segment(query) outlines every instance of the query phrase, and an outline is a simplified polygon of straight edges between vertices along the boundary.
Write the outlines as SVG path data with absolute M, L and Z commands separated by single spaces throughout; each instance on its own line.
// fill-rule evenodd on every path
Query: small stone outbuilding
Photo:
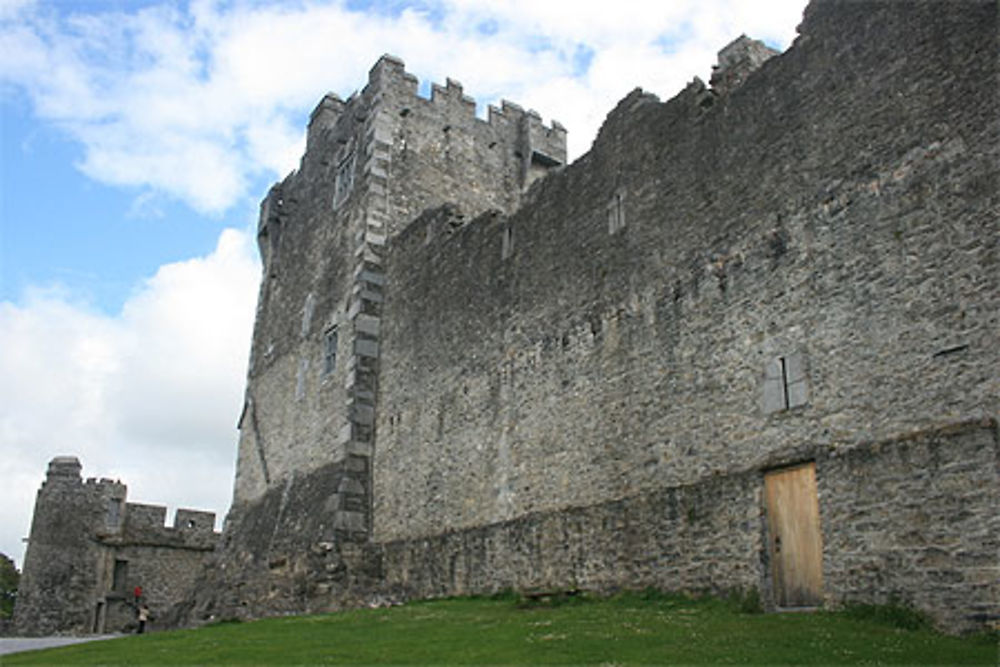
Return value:
M 80 461 L 74 456 L 57 456 L 50 462 L 46 479 L 39 489 L 14 613 L 13 628 L 16 635 L 81 634 L 131 631 L 135 627 L 137 606 L 145 604 L 154 616 L 191 597 L 195 578 L 218 542 L 214 513 L 178 508 L 172 526 L 165 526 L 166 507 L 126 502 L 127 485 L 108 479 L 82 479 Z

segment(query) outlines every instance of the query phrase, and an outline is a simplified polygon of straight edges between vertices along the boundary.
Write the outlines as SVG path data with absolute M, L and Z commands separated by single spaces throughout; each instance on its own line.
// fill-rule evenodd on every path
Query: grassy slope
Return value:
M 476 663 L 620 664 L 661 663 L 851 664 L 866 663 L 927 664 L 998 664 L 996 637 L 954 638 L 923 630 L 905 630 L 831 613 L 767 615 L 740 614 L 734 606 L 721 601 L 632 594 L 602 601 L 574 600 L 562 605 L 525 607 L 512 600 L 457 599 L 409 604 L 402 607 L 317 616 L 277 618 L 250 623 L 221 624 L 196 630 L 161 633 L 6 656 L 2 664 L 171 664 Z

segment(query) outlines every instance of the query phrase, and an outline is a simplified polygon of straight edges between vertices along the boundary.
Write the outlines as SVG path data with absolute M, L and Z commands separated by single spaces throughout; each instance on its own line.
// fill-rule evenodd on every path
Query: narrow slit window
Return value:
M 355 162 L 353 150 L 348 155 L 341 160 L 338 165 L 335 177 L 333 207 L 338 208 L 347 198 L 353 188 L 354 180 Z
M 619 191 L 612 196 L 607 208 L 609 234 L 615 234 L 624 228 L 626 223 L 625 220 L 623 200 L 624 200 L 623 192 Z
M 504 228 L 502 238 L 502 246 L 501 250 L 502 254 L 502 259 L 505 260 L 511 256 L 513 249 L 513 232 L 512 227 L 509 226 Z
M 336 327 L 332 327 L 324 333 L 323 362 L 323 372 L 324 376 L 332 374 L 336 368 L 336 362 L 338 339 L 338 332 Z

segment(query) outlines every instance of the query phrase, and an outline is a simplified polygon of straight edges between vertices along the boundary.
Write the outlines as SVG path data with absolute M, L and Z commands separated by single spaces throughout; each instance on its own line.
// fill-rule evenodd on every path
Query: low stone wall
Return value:
M 524 590 L 577 588 L 600 591 L 651 586 L 665 590 L 719 593 L 734 588 L 761 590 L 766 604 L 771 605 L 762 470 L 750 470 L 587 507 L 533 514 L 495 525 L 382 544 L 385 589 L 410 598 L 491 592 L 509 588 Z M 835 448 L 799 449 L 781 463 L 815 460 L 824 547 L 824 595 L 827 606 L 834 608 L 846 602 L 882 603 L 897 600 L 929 613 L 943 630 L 960 631 L 981 628 L 1000 617 L 998 578 L 998 447 L 995 421 L 960 424 L 840 451 Z
M 1000 449 L 995 421 L 960 423 L 947 428 L 913 434 L 826 457 L 816 464 L 824 538 L 824 587 L 828 603 L 851 602 L 883 603 L 896 600 L 929 612 L 944 629 L 965 631 L 995 624 L 1000 618 Z
M 625 587 L 652 586 L 665 589 L 710 590 L 755 586 L 760 579 L 761 520 L 759 474 L 753 473 L 714 478 L 695 485 L 677 487 L 594 506 L 533 514 L 507 522 L 415 540 L 386 543 L 383 564 L 389 588 L 399 586 L 411 596 L 426 597 L 514 589 L 559 589 L 576 588 L 604 591 Z

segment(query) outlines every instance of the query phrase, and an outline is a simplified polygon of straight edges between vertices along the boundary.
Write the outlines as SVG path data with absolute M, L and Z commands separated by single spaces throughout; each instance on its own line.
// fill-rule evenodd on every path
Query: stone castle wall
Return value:
M 535 182 L 565 161 L 562 130 L 508 103 L 480 121 L 454 81 L 422 100 L 398 60 L 380 59 L 365 89 L 345 102 L 328 95 L 314 113 L 301 169 L 273 189 L 262 206 L 260 240 L 265 264 L 244 413 L 234 502 L 220 553 L 180 617 L 188 620 L 339 608 L 385 598 L 479 592 L 509 586 L 610 588 L 651 585 L 678 590 L 758 587 L 773 606 L 764 478 L 768 470 L 814 462 L 822 532 L 823 604 L 900 598 L 934 614 L 943 627 L 966 629 L 999 617 L 996 585 L 997 417 L 1000 413 L 1000 273 L 997 269 L 998 224 L 995 3 L 858 3 L 829 1 L 810 4 L 795 44 L 777 58 L 743 39 L 729 46 L 712 90 L 697 81 L 667 103 L 637 89 L 610 113 L 589 154 Z
M 509 589 L 546 591 L 576 589 L 604 591 L 650 588 L 723 594 L 736 590 L 763 589 L 765 605 L 772 607 L 762 469 L 707 478 L 691 484 L 661 488 L 612 501 L 563 510 L 531 513 L 503 522 L 440 533 L 420 539 L 390 541 L 383 546 L 387 589 L 411 597 L 434 597 Z M 822 447 L 800 450 L 799 456 L 816 462 L 824 543 L 824 582 L 826 605 L 835 608 L 847 602 L 911 604 L 930 613 L 942 627 L 957 630 L 977 629 L 997 619 L 1000 590 L 997 580 L 998 516 L 993 510 L 999 501 L 997 466 L 1000 455 L 995 421 L 965 423 L 878 443 L 868 443 L 844 452 Z
M 539 185 L 529 204 L 509 217 L 483 217 L 448 236 L 449 224 L 429 216 L 389 242 L 375 464 L 375 540 L 394 540 L 507 520 L 525 513 L 584 505 L 770 464 L 805 445 L 838 448 L 1000 412 L 999 272 L 996 263 L 996 121 L 988 79 L 994 63 L 983 56 L 975 12 L 957 12 L 950 23 L 915 11 L 825 10 L 823 2 L 807 16 L 799 42 L 728 96 L 718 97 L 696 84 L 665 104 L 637 91 L 613 110 L 589 154 Z M 767 371 L 778 357 L 801 362 L 803 403 L 786 410 L 769 407 Z M 857 48 L 843 49 L 841 23 L 879 34 Z M 969 48 L 942 51 L 951 39 Z M 615 214 L 625 221 L 612 231 Z
M 192 595 L 194 583 L 220 536 L 214 531 L 215 513 L 178 508 L 172 526 L 165 525 L 166 507 L 126 502 L 127 486 L 107 479 L 81 479 L 79 462 L 75 457 L 57 457 L 50 463 L 47 478 L 38 493 L 13 619 L 14 633 L 23 635 L 80 634 L 127 631 L 135 627 L 137 603 L 135 587 L 142 587 L 141 601 L 155 614 L 165 614 Z
M 521 187 L 544 169 L 565 161 L 565 131 L 556 125 L 546 129 L 537 117 L 509 103 L 491 111 L 487 122 L 475 117 L 475 105 L 455 82 L 433 87 L 431 100 L 417 96 L 417 82 L 397 60 L 385 56 L 372 70 L 367 87 L 345 102 L 329 94 L 314 111 L 302 167 L 274 188 L 262 206 L 259 239 L 265 264 L 248 383 L 247 404 L 240 421 L 241 441 L 234 498 L 236 505 L 256 499 L 289 478 L 347 458 L 356 449 L 366 457 L 370 448 L 371 410 L 374 393 L 372 359 L 377 359 L 378 308 L 382 297 L 379 253 L 386 238 L 427 207 L 457 200 L 470 216 L 489 209 L 512 210 L 519 202 Z M 338 332 L 332 348 L 338 362 L 327 368 L 327 333 Z
M 996 421 L 985 420 L 954 424 L 944 428 L 904 435 L 889 441 L 862 446 L 820 458 L 818 469 L 824 537 L 824 582 L 827 598 L 834 602 L 857 601 L 883 603 L 902 600 L 928 612 L 943 628 L 968 630 L 986 628 L 1000 620 L 1000 512 L 1000 444 Z

